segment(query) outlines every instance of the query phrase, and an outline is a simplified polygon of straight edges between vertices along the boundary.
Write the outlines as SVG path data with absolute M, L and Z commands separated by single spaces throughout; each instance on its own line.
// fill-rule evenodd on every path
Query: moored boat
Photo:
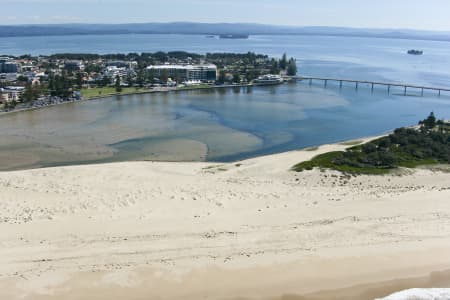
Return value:
M 269 75 L 264 75 L 260 76 L 256 79 L 253 81 L 254 85 L 274 85 L 281 84 L 284 82 L 283 78 L 279 75 L 267 74 Z

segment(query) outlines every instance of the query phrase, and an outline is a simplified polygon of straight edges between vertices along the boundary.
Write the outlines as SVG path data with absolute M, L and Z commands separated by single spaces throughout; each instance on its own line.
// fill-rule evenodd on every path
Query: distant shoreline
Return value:
M 348 34 L 317 33 L 256 33 L 252 34 L 249 34 L 249 37 L 254 36 L 298 36 L 337 37 L 360 38 L 370 38 L 383 39 L 402 40 L 428 41 L 441 42 L 450 42 L 450 36 L 441 38 L 420 36 L 388 36 L 380 35 Z M 82 33 L 83 32 L 64 34 L 32 34 L 10 35 L 2 35 L 0 31 L 0 39 L 5 38 L 49 37 L 78 36 L 102 36 L 125 35 L 183 35 L 194 36 L 217 35 L 219 34 L 203 33 L 182 33 L 172 32 L 168 33 L 160 32 L 104 32 Z

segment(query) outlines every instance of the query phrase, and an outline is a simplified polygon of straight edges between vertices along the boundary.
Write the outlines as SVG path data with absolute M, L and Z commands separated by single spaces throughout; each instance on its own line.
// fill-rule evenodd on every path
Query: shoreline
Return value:
M 67 101 L 60 103 L 39 107 L 27 108 L 21 109 L 5 112 L 4 111 L 0 112 L 0 117 L 11 114 L 16 113 L 38 110 L 56 106 L 61 105 L 86 102 L 90 101 L 106 99 L 111 97 L 120 96 L 147 95 L 145 94 L 160 94 L 174 92 L 192 91 L 199 90 L 208 90 L 221 89 L 249 87 L 253 87 L 256 85 L 250 84 L 240 84 L 238 85 L 223 85 L 207 87 L 204 86 L 200 87 L 187 88 L 177 89 L 160 90 L 154 91 L 150 90 L 144 91 L 139 92 L 139 91 L 128 93 L 118 93 L 101 96 L 98 96 L 90 98 L 82 99 L 74 101 Z
M 278 156 L 291 155 L 298 152 L 317 152 L 317 155 L 327 153 L 320 150 L 323 148 L 338 146 L 341 150 L 345 150 L 347 148 L 361 144 L 367 143 L 371 141 L 385 136 L 391 133 L 393 131 L 388 131 L 383 134 L 372 136 L 368 136 L 347 140 L 341 140 L 334 143 L 325 144 L 297 149 L 281 152 L 269 154 L 265 154 L 247 158 L 228 161 L 188 160 L 184 161 L 180 160 L 132 160 L 124 161 L 102 162 L 91 162 L 87 161 L 83 163 L 64 163 L 53 165 L 43 165 L 32 167 L 10 169 L 0 170 L 0 174 L 10 172 L 17 172 L 31 170 L 51 169 L 56 168 L 79 167 L 100 166 L 131 163 L 157 163 L 181 164 L 179 165 L 188 164 L 197 164 L 220 165 L 236 165 L 244 163 L 251 160 L 268 158 L 269 159 L 274 158 Z
M 236 163 L 205 163 L 135 162 L 59 167 L 0 173 L 2 196 L 0 200 L 0 239 L 5 247 L 0 247 L 0 298 L 41 300 L 94 298 L 99 299 L 199 299 L 316 300 L 335 299 L 344 300 L 373 300 L 403 289 L 419 287 L 450 287 L 450 259 L 447 254 L 450 249 L 450 173 L 419 169 L 399 175 L 348 177 L 337 172 L 316 170 L 296 173 L 289 170 L 294 164 L 325 152 L 345 149 L 348 145 L 338 143 L 321 146 L 312 150 L 300 150 L 253 158 Z

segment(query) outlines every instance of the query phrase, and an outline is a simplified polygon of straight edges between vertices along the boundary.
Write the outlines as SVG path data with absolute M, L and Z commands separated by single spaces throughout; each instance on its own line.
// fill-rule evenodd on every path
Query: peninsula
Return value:
M 285 53 L 280 59 L 250 52 L 246 53 L 208 53 L 204 55 L 179 51 L 170 52 L 114 54 L 103 55 L 91 54 L 56 54 L 49 56 L 24 56 L 16 57 L 7 55 L 0 58 L 0 111 L 24 110 L 30 108 L 37 108 L 62 103 L 122 94 L 144 93 L 176 90 L 209 88 L 229 86 L 250 85 L 258 78 L 269 75 L 278 76 L 276 80 L 268 83 L 282 83 L 280 75 L 294 76 L 298 72 L 295 58 L 288 59 Z

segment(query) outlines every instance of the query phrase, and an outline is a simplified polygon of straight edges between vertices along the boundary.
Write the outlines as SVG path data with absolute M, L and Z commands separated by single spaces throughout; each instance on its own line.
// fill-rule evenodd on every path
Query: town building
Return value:
M 25 89 L 26 88 L 22 87 L 10 86 L 11 87 L 0 88 L 0 101 L 1 103 L 5 103 L 14 101 L 19 102 L 22 95 Z
M 104 69 L 104 75 L 110 78 L 116 78 L 116 76 L 123 77 L 127 76 L 129 74 L 130 70 L 124 67 L 110 66 L 109 66 Z
M 214 65 L 155 65 L 147 67 L 147 71 L 152 73 L 155 78 L 161 79 L 164 73 L 168 76 L 166 77 L 182 82 L 189 81 L 212 82 L 216 81 L 217 77 L 217 67 Z
M 106 62 L 106 67 L 109 67 L 114 66 L 118 68 L 122 68 L 133 69 L 137 67 L 138 63 L 135 61 L 127 61 L 117 60 L 115 61 L 110 61 Z
M 17 63 L 13 60 L 7 57 L 0 57 L 0 73 L 17 73 L 20 71 L 20 67 L 18 63 Z
M 83 61 L 75 60 L 71 60 L 69 61 L 65 61 L 64 64 L 64 69 L 71 71 L 80 71 L 84 70 L 84 66 L 85 68 Z
M 16 81 L 18 76 L 17 73 L 0 73 L 0 82 L 12 82 Z

